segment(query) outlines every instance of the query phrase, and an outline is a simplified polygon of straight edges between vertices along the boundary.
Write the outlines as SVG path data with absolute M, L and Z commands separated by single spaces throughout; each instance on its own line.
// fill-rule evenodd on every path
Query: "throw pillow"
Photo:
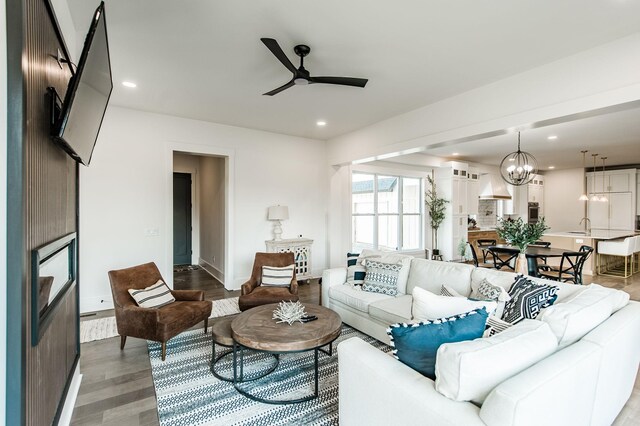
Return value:
M 438 392 L 455 401 L 472 401 L 481 405 L 488 395 L 496 386 L 548 356 L 556 350 L 557 342 L 549 327 L 540 321 L 525 320 L 506 331 L 490 338 L 444 344 L 437 350 L 436 377 L 435 387 Z
M 145 308 L 159 308 L 176 301 L 167 285 L 162 280 L 158 280 L 155 284 L 143 289 L 128 289 L 128 291 L 138 306 Z
M 378 252 L 371 250 L 364 249 L 361 254 L 347 253 L 347 283 L 353 286 L 360 286 L 364 284 L 364 279 L 366 271 L 364 264 L 364 260 L 368 258 L 378 258 L 382 255 Z
M 446 318 L 412 324 L 392 324 L 386 333 L 390 336 L 390 344 L 395 349 L 391 352 L 400 361 L 429 378 L 435 379 L 436 353 L 441 344 L 475 339 L 482 336 L 488 315 L 486 309 L 482 308 Z
M 509 292 L 511 299 L 506 303 L 502 319 L 510 323 L 515 324 L 525 319 L 535 319 L 539 314 L 541 309 L 550 306 L 555 302 L 556 298 L 557 287 L 544 284 L 536 284 L 525 276 L 519 275 L 516 279 Z
M 487 321 L 485 333 L 484 332 L 483 337 L 490 337 L 503 331 L 512 326 L 513 324 L 507 322 L 500 319 L 495 316 L 490 316 Z
M 503 313 L 506 302 L 511 299 L 507 290 L 500 286 L 492 284 L 485 278 L 483 278 L 476 289 L 472 290 L 471 298 L 479 300 L 492 300 L 497 302 L 497 308 L 494 314 L 495 317 L 501 318 Z
M 402 263 L 392 264 L 374 260 L 366 259 L 365 264 L 366 271 L 364 283 L 362 289 L 365 291 L 379 293 L 394 296 L 397 294 L 397 283 L 399 274 L 402 267 Z
M 454 297 L 464 297 L 464 296 L 460 294 L 452 288 L 446 285 L 442 285 L 441 288 L 440 294 L 441 296 Z
M 412 318 L 417 321 L 432 320 L 445 317 L 448 317 L 481 308 L 485 308 L 487 312 L 491 313 L 496 310 L 497 302 L 489 301 L 478 301 L 470 300 L 465 297 L 458 297 L 440 296 L 432 293 L 420 287 L 414 287 L 412 294 L 413 298 L 412 307 Z
M 295 271 L 295 263 L 284 267 L 263 266 L 262 268 L 261 285 L 265 286 L 282 287 L 289 287 L 293 278 Z

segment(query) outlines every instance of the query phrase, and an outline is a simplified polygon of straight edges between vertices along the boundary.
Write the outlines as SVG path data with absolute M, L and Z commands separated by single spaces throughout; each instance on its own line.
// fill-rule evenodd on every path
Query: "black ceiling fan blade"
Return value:
M 261 38 L 261 40 L 265 45 L 282 64 L 290 71 L 295 74 L 297 71 L 296 67 L 292 64 L 275 39 L 267 38 Z
M 315 83 L 334 84 L 351 86 L 364 88 L 367 83 L 368 79 L 357 78 L 345 77 L 310 77 L 310 82 Z
M 269 92 L 263 94 L 263 95 L 272 96 L 285 90 L 295 85 L 294 81 L 292 80 L 287 83 Z

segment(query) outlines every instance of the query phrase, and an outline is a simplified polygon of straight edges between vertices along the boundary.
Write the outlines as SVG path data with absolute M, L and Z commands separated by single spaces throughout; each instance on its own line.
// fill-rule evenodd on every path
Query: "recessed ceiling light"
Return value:
M 548 166 L 548 169 L 555 169 L 555 166 Z
M 124 81 L 123 80 L 122 85 L 129 88 L 136 88 L 137 86 L 137 84 L 129 81 Z
M 559 137 L 555 135 L 551 135 L 550 137 L 549 135 L 547 139 L 550 140 L 555 140 Z
M 457 156 L 461 155 L 457 152 L 452 153 L 453 156 Z
M 326 121 L 317 121 L 317 126 L 326 126 L 327 122 L 326 124 Z

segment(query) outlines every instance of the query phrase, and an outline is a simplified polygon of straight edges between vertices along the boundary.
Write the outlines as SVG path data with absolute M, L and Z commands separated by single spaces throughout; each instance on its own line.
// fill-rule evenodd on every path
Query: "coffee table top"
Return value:
M 331 310 L 318 305 L 304 304 L 306 314 L 311 315 L 316 315 L 319 319 L 306 323 L 295 322 L 291 325 L 284 323 L 278 323 L 272 318 L 273 312 L 279 304 L 268 304 L 250 309 L 238 315 L 231 323 L 231 331 L 233 339 L 238 343 L 248 348 L 274 352 L 290 352 L 310 350 L 326 345 L 336 339 L 341 333 L 341 320 L 338 314 Z

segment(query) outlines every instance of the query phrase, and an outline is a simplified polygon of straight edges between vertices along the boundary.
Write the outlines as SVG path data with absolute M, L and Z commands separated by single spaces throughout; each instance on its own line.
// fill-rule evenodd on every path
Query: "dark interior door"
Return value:
M 191 264 L 192 242 L 192 224 L 191 219 L 192 215 L 191 211 L 192 207 L 191 194 L 191 175 L 186 173 L 174 173 L 173 182 L 173 256 L 175 265 L 187 264 Z

